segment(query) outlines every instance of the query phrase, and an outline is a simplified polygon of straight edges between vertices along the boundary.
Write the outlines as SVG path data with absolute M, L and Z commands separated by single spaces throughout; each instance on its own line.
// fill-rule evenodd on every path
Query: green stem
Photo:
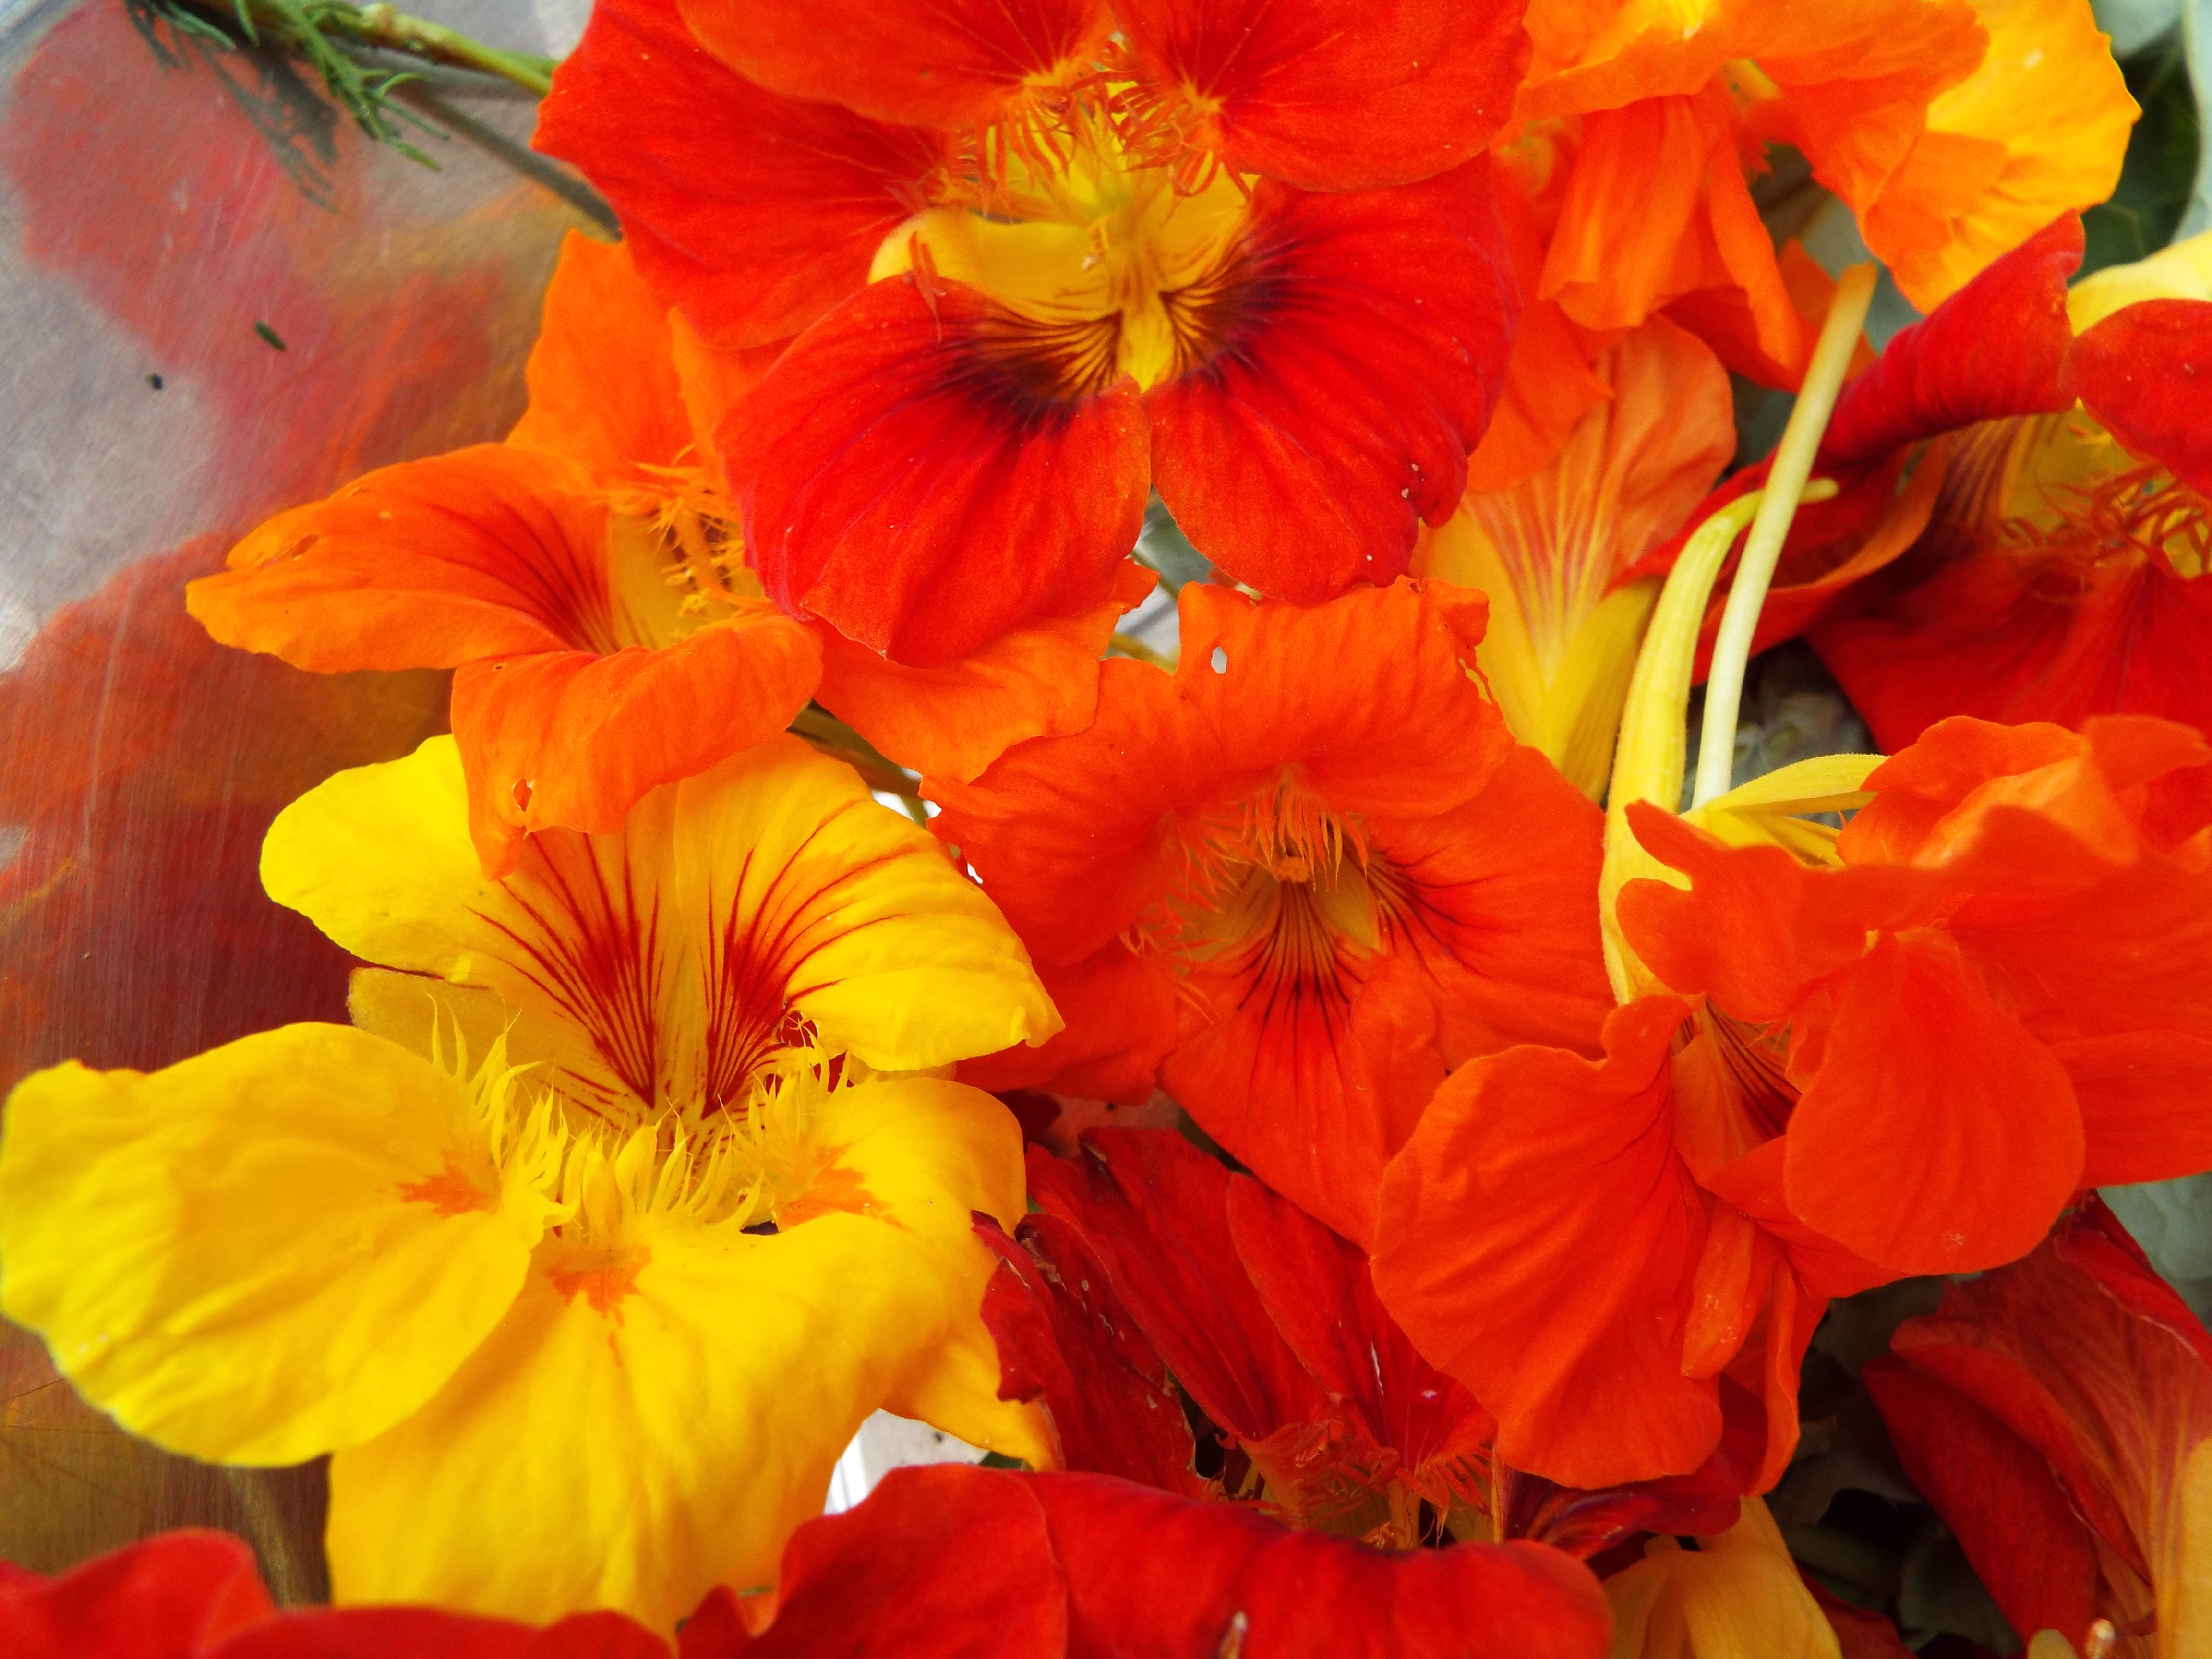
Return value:
M 404 13 L 380 1 L 358 9 L 346 32 L 361 44 L 402 52 L 439 64 L 474 70 L 504 79 L 541 97 L 550 92 L 551 75 L 557 60 L 509 52 L 490 46 L 448 28 Z
M 1176 667 L 1175 662 L 1166 655 L 1130 635 L 1117 632 L 1111 636 L 1109 649 L 1113 652 L 1172 672 Z

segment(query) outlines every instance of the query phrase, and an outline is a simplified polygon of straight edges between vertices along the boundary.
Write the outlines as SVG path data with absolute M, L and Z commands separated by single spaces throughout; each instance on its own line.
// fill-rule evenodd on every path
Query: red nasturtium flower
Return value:
M 2026 1260 L 1949 1289 L 1936 1314 L 1905 1322 L 1892 1339 L 1893 1357 L 1870 1361 L 1863 1376 L 1906 1471 L 1945 1519 L 2007 1619 L 2023 1636 L 2053 1629 L 2081 1650 L 2130 1659 L 2197 1653 L 2212 1637 L 2212 1606 L 2205 1599 L 2205 1563 L 2212 1547 L 2212 1340 L 2098 1198 L 2089 1197 Z M 2101 1619 L 2117 1644 L 2093 1645 L 2088 1632 Z
M 1623 933 L 1665 988 L 1704 999 L 1695 1012 L 1675 994 L 1646 996 L 1614 1014 L 1602 1064 L 1528 1047 L 1470 1063 L 1441 1090 L 1385 1181 L 1375 1269 L 1386 1304 L 1428 1352 L 1499 1414 L 1501 1453 L 1549 1476 L 1589 1486 L 1693 1468 L 1720 1434 L 1720 1373 L 1766 1394 L 1771 1482 L 1794 1443 L 1797 1366 L 1825 1298 L 1904 1275 L 1989 1268 L 2027 1253 L 2081 1187 L 2183 1175 L 2212 1160 L 2200 1105 L 2212 1078 L 2212 1031 L 2196 993 L 2212 948 L 2212 753 L 2194 731 L 2135 716 L 2092 721 L 2087 733 L 1949 721 L 1865 778 L 1865 804 L 1823 860 L 1808 863 L 1778 845 L 1729 845 L 1646 805 L 1628 809 L 1643 844 L 1692 883 L 1631 882 L 1620 900 Z
M 1482 147 L 1505 115 L 1527 52 L 1516 0 L 1312 1 L 1201 8 L 1174 0 L 1058 0 L 1011 9 L 972 1 L 894 13 L 854 3 L 623 0 L 598 8 L 580 50 L 557 72 L 537 142 L 583 167 L 617 205 L 641 266 L 712 343 L 741 349 L 797 338 L 715 431 L 750 556 L 771 598 L 900 661 L 927 665 L 962 655 L 1025 617 L 1067 615 L 1100 602 L 1154 486 L 1200 547 L 1237 577 L 1301 602 L 1401 573 L 1419 523 L 1449 513 L 1497 394 L 1515 312 Z
M 1151 578 L 1125 562 L 1099 602 L 1076 614 L 1017 629 L 968 659 L 927 671 L 903 670 L 823 627 L 788 617 L 763 596 L 744 560 L 690 409 L 713 403 L 757 369 L 701 343 L 638 277 L 626 251 L 571 236 L 547 297 L 544 326 L 529 363 L 532 404 L 509 439 L 376 471 L 323 501 L 278 515 L 233 550 L 228 572 L 192 584 L 190 609 L 217 639 L 317 671 L 453 667 L 453 723 L 471 787 L 471 828 L 487 870 L 511 869 L 528 832 L 556 827 L 611 834 L 651 788 L 694 775 L 784 728 L 812 696 L 846 715 L 892 758 L 969 776 L 1012 741 L 1086 725 L 1095 704 L 1097 660 L 1120 612 L 1149 590 Z
M 1517 746 L 1468 669 L 1485 615 L 1480 596 L 1440 583 L 1401 582 L 1304 609 L 1197 583 L 1182 590 L 1182 666 L 1172 675 L 1137 661 L 1105 664 L 1097 721 L 1081 734 L 1016 745 L 972 784 L 925 781 L 944 809 L 933 825 L 970 864 L 1029 948 L 1068 1026 L 1044 1048 L 981 1062 L 962 1074 L 988 1087 L 1042 1086 L 1089 1097 L 1140 1100 L 1164 1086 L 1227 1149 L 1279 1191 L 1355 1241 L 1367 1237 L 1379 1174 L 1449 1068 L 1513 1041 L 1593 1046 L 1606 1001 L 1592 896 L 1600 860 L 1598 812 L 1537 753 Z

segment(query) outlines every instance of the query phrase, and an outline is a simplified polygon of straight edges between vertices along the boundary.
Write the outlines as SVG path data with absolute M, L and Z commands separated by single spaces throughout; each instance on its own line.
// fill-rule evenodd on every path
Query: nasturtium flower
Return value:
M 45 1336 L 61 1370 L 128 1428 L 206 1461 L 281 1464 L 331 1452 L 332 1584 L 341 1601 L 422 1601 L 528 1618 L 604 1605 L 665 1629 L 715 1583 L 766 1583 L 789 1529 L 819 1507 L 836 1456 L 870 1411 L 886 1407 L 1041 1463 L 1048 1455 L 1026 1409 L 997 1401 L 995 1355 L 976 1311 L 993 1261 L 969 1231 L 971 1211 L 1012 1221 L 1023 1209 L 1018 1130 L 988 1095 L 921 1071 L 1050 1032 L 1057 1020 L 1012 933 L 921 830 L 872 801 L 851 771 L 785 737 L 643 799 L 617 836 L 534 835 L 509 878 L 486 878 L 471 848 L 456 746 L 439 738 L 404 760 L 340 774 L 286 809 L 264 847 L 267 886 L 369 962 L 355 996 L 358 1029 L 303 1024 L 251 1036 L 150 1075 L 61 1066 L 28 1079 L 10 1100 L 0 1154 L 0 1309 Z
M 1599 865 L 1599 813 L 1539 754 L 1516 745 L 1470 668 L 1485 615 L 1481 596 L 1443 584 L 1404 580 L 1306 609 L 1195 582 L 1181 590 L 1181 664 L 1173 674 L 1137 661 L 1105 664 L 1097 720 L 1082 734 L 1017 745 L 972 784 L 924 781 L 944 810 L 932 825 L 972 866 L 1038 961 L 1069 1025 L 1054 1042 L 963 1072 L 989 1087 L 1042 1086 L 1096 1097 L 1148 1098 L 1157 1079 L 1218 1142 L 1273 1188 L 1357 1242 L 1367 1237 L 1380 1171 L 1449 1068 L 1515 1040 L 1594 1046 L 1606 1003 L 1592 895 Z
M 1977 1279 L 1954 1283 L 1934 1314 L 1905 1322 L 1863 1376 L 1905 1470 L 1949 1527 L 2006 1618 L 2023 1637 L 2039 1637 L 2035 1659 L 2103 1654 L 2134 1659 L 2197 1653 L 2212 1632 L 2212 1340 L 2100 1200 L 2090 1196 L 2029 1257 Z
M 1026 617 L 1066 616 L 1099 602 L 1155 486 L 1197 546 L 1242 580 L 1304 603 L 1402 573 L 1419 523 L 1449 514 L 1496 397 L 1515 310 L 1482 145 L 1505 116 L 1525 53 L 1516 4 L 1477 0 L 1375 7 L 1321 0 L 1233 9 L 1078 0 L 1011 10 L 972 1 L 895 15 L 867 4 L 618 3 L 598 7 L 580 49 L 557 71 L 537 142 L 591 174 L 623 215 L 642 267 L 711 343 L 733 349 L 793 342 L 714 430 L 751 557 L 771 598 L 900 661 L 924 666 L 959 657 Z
M 1770 1482 L 1795 1441 L 1797 1364 L 1826 1299 L 1905 1275 L 1988 1269 L 2027 1253 L 2081 1187 L 2166 1178 L 2212 1167 L 2201 1103 L 2212 1079 L 2212 1034 L 2194 991 L 2212 945 L 2212 892 L 2203 865 L 2212 755 L 2196 732 L 2139 716 L 2092 720 L 2084 734 L 1954 720 L 1826 799 L 1773 801 L 1783 812 L 1858 807 L 1841 832 L 1802 823 L 1790 846 L 1728 811 L 1734 801 L 1790 790 L 1782 773 L 1694 812 L 1723 836 L 1638 803 L 1627 814 L 1645 849 L 1691 882 L 1630 881 L 1619 900 L 1622 933 L 1657 984 L 1612 1017 L 1604 1064 L 1530 1047 L 1472 1062 L 1444 1085 L 1385 1179 L 1375 1272 L 1385 1304 L 1432 1357 L 1498 1413 L 1502 1451 L 1536 1471 L 1584 1486 L 1689 1469 L 1719 1437 L 1725 1382 L 1765 1395 Z
M 226 572 L 191 584 L 189 608 L 216 639 L 320 672 L 428 667 L 454 669 L 451 718 L 470 783 L 471 826 L 487 870 L 512 869 L 526 835 L 548 827 L 612 833 L 647 790 L 698 773 L 787 726 L 813 696 L 847 716 L 890 758 L 968 776 L 1018 738 L 1081 728 L 1095 707 L 1096 663 L 1118 615 L 1149 591 L 1152 580 L 1125 562 L 1087 610 L 1015 630 L 975 654 L 925 672 L 902 670 L 823 627 L 787 617 L 760 592 L 691 409 L 757 377 L 757 368 L 705 346 L 638 277 L 627 252 L 571 234 L 547 296 L 543 330 L 528 364 L 532 404 L 509 439 L 374 471 L 322 501 L 276 515 L 234 547 Z
M 1841 1659 L 1837 1633 L 1808 1589 L 1765 1505 L 1756 1497 L 1741 1500 L 1741 1519 L 1723 1534 L 1697 1539 L 1695 1550 L 1685 1549 L 1674 1536 L 1650 1538 L 1640 1558 L 1606 1580 L 1604 1588 L 1615 1620 L 1611 1659 Z

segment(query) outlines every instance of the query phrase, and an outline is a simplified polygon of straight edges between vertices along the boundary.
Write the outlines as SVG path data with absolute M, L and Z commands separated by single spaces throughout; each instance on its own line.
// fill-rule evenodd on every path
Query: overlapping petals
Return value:
M 1479 599 L 1442 584 L 1402 583 L 1304 611 L 1194 584 L 1182 589 L 1182 665 L 1172 677 L 1138 662 L 1106 665 L 1097 722 L 1081 736 L 1019 745 L 972 785 L 927 784 L 945 809 L 932 827 L 959 849 L 1038 960 L 1070 1025 L 1029 1067 L 994 1066 L 992 1086 L 1051 1083 L 1062 1059 L 1090 1068 L 1099 1049 L 1085 1030 L 1100 1019 L 1137 1054 L 1164 1053 L 1158 1078 L 1215 1137 L 1272 1185 L 1356 1241 L 1368 1234 L 1376 1179 L 1448 1067 L 1517 1037 L 1589 1043 L 1605 1001 L 1591 916 L 1583 911 L 1597 860 L 1598 815 L 1539 755 L 1516 749 L 1467 668 L 1481 623 Z M 1127 1066 L 1118 1077 L 1141 1099 L 1152 1079 Z
M 1893 1357 L 1869 1364 L 1866 1378 L 1907 1469 L 1953 1528 L 2008 1619 L 2021 1632 L 2055 1631 L 2081 1651 L 2095 1651 L 2091 1621 L 2104 1620 L 2123 1654 L 2189 1652 L 2207 1631 L 2203 1583 L 2208 1492 L 2212 1490 L 2212 1340 L 2100 1202 L 2090 1198 L 2027 1260 L 1949 1290 L 1936 1315 L 1907 1322 L 1893 1338 Z
M 754 9 L 640 3 L 605 9 L 557 82 L 541 142 L 599 179 L 639 235 L 641 262 L 714 344 L 750 348 L 799 334 L 761 383 L 714 428 L 751 556 L 771 597 L 896 661 L 925 667 L 963 655 L 1027 619 L 1065 617 L 1100 603 L 1152 487 L 1223 567 L 1271 592 L 1307 601 L 1402 572 L 1419 525 L 1449 515 L 1497 396 L 1516 311 L 1482 149 L 1507 113 L 1525 47 L 1515 7 L 1459 0 L 1349 9 L 1311 0 L 1229 15 L 1168 6 L 952 7 L 887 20 L 852 6 Z M 690 152 L 665 169 L 628 137 L 676 88 Z

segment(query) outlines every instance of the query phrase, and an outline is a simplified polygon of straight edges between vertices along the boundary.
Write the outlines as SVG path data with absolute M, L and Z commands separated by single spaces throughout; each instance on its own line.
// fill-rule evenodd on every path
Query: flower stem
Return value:
M 1702 805 L 1729 789 L 1744 675 L 1763 604 L 1866 317 L 1875 284 L 1875 267 L 1863 264 L 1844 271 L 1838 285 L 1785 430 L 1771 465 L 1763 498 L 1750 529 L 1723 615 L 1709 669 L 1693 805 Z
M 448 28 L 404 13 L 381 0 L 355 11 L 352 22 L 340 27 L 361 44 L 402 52 L 435 63 L 477 70 L 507 81 L 541 97 L 550 93 L 551 74 L 557 60 L 491 47 Z M 249 4 L 266 4 L 268 0 L 248 0 Z

